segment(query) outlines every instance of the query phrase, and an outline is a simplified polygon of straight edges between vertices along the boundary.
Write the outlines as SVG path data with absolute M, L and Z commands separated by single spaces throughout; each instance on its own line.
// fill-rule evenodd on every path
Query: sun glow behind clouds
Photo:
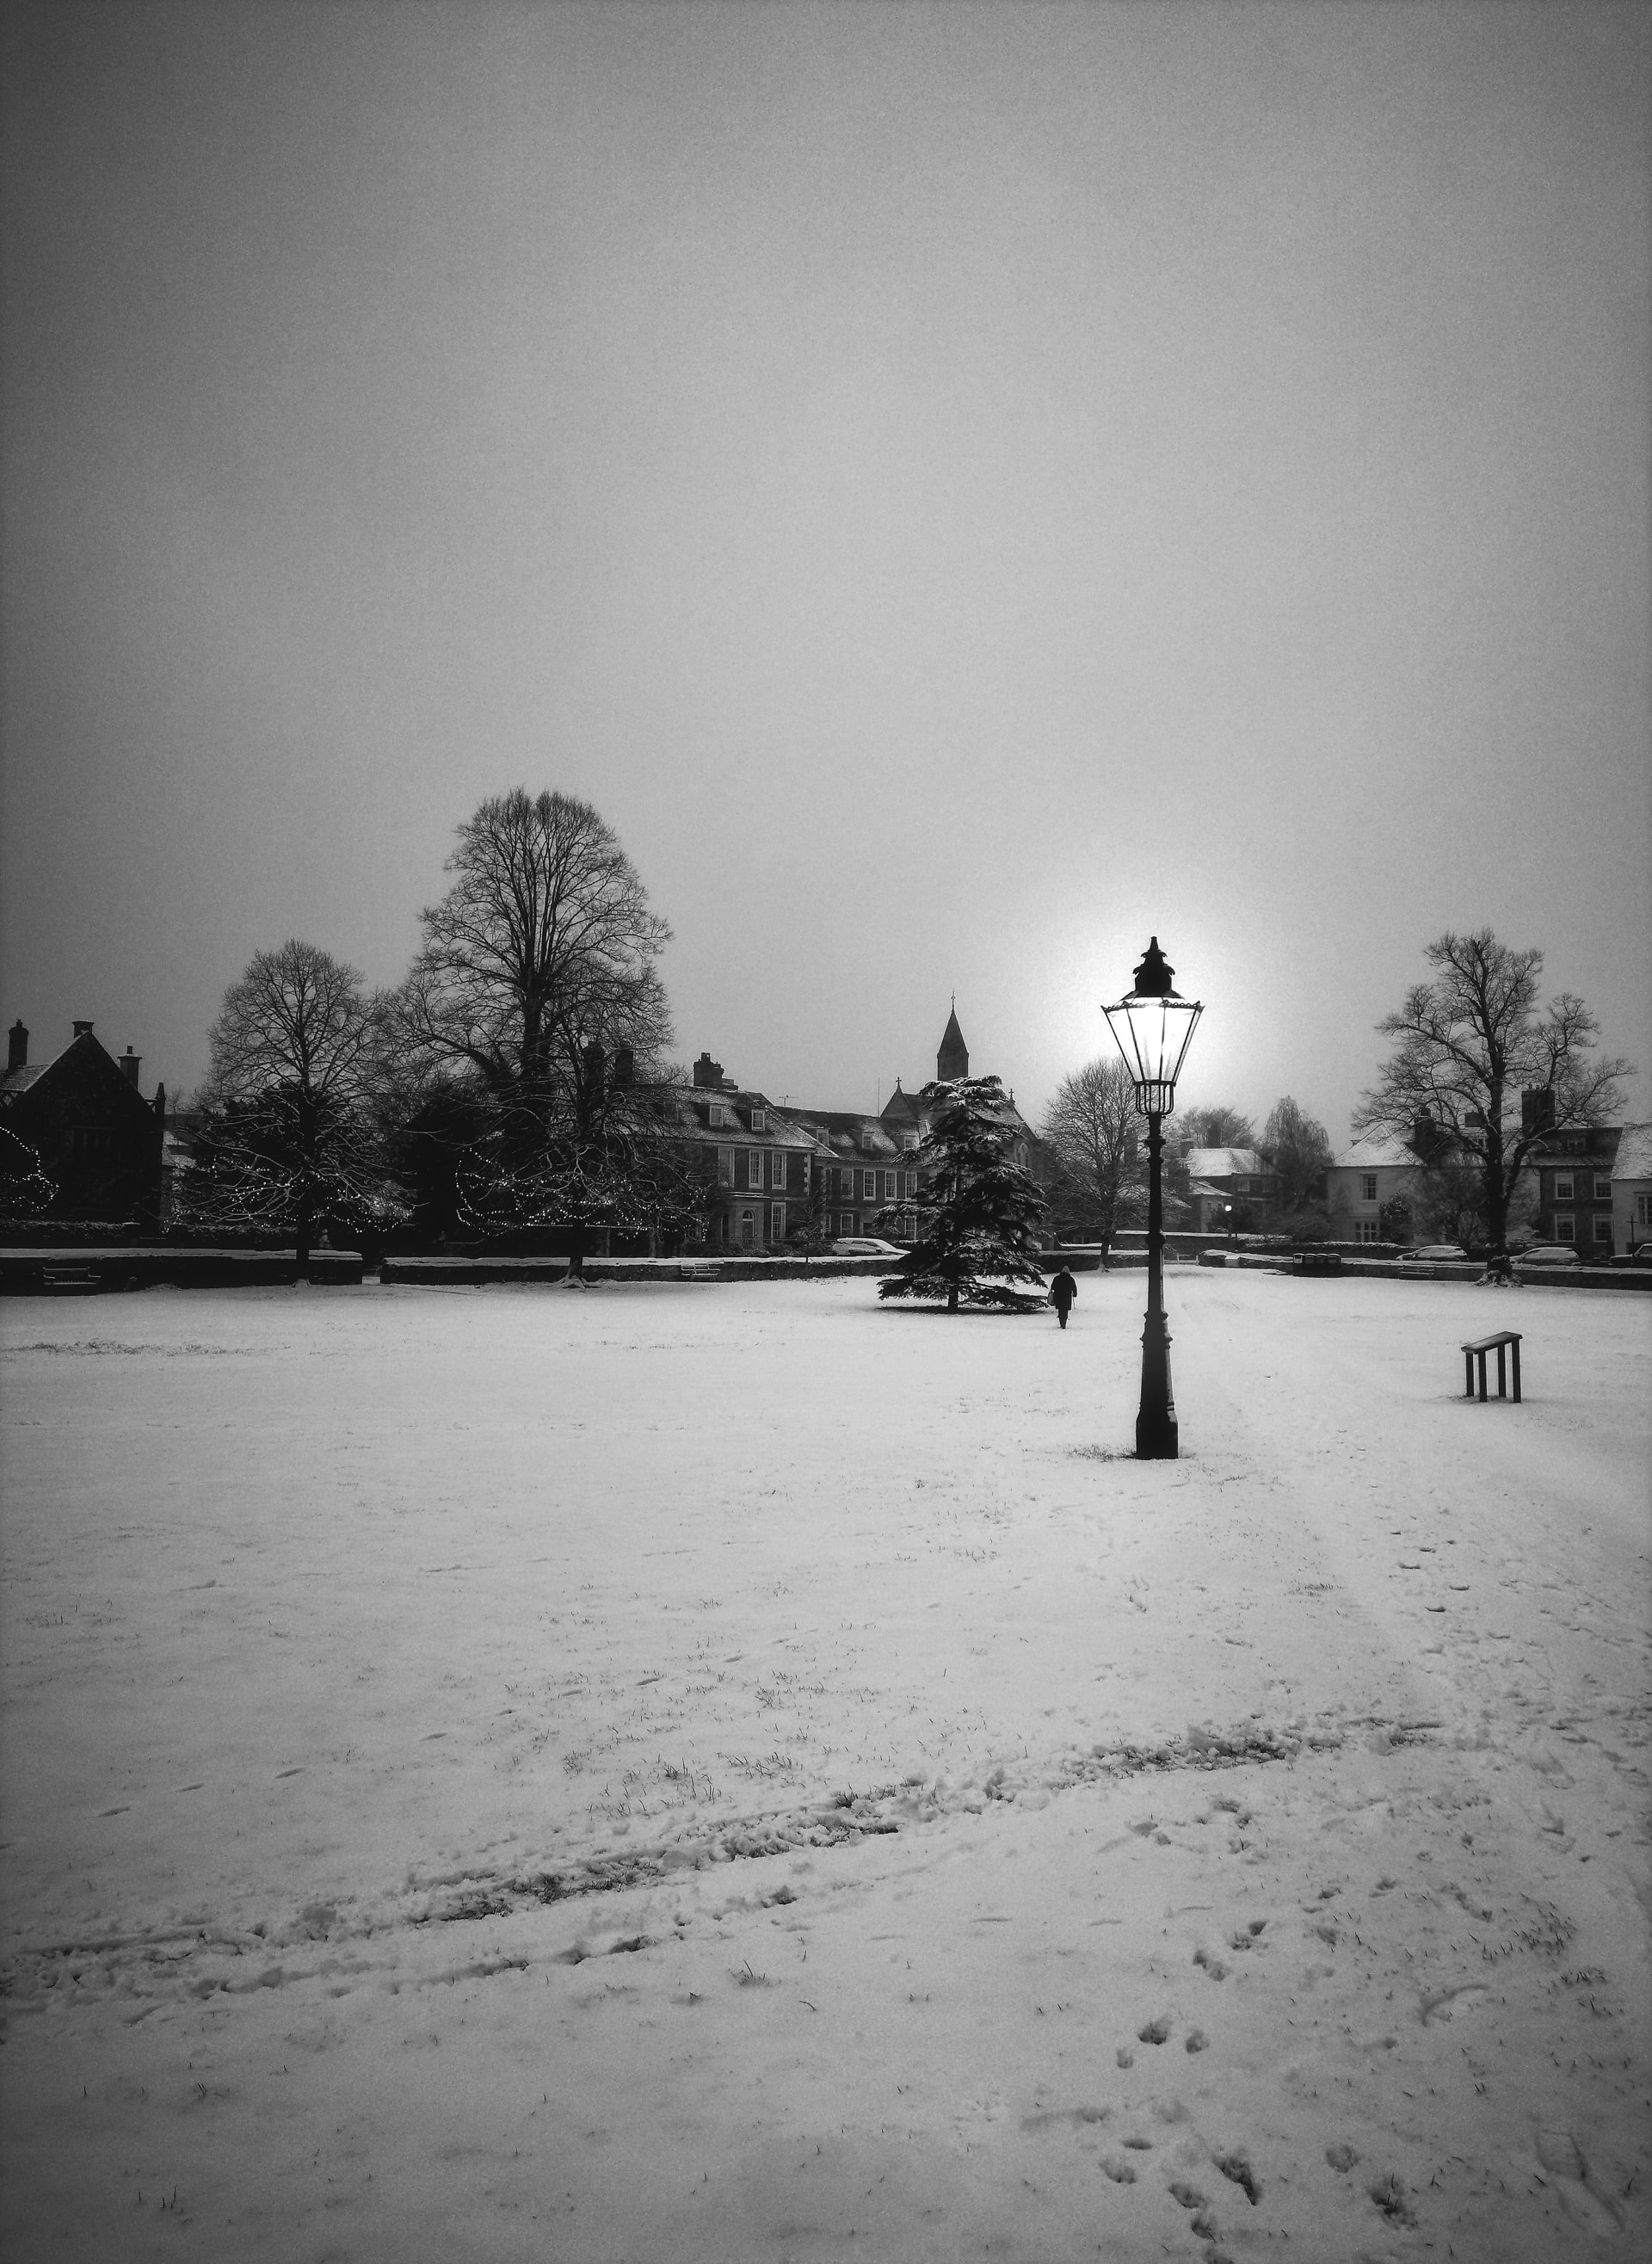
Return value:
M 42 1034 L 88 1012 L 177 1086 L 199 1074 L 214 1005 L 252 952 L 295 932 L 395 981 L 459 821 L 515 782 L 583 795 L 612 823 L 677 934 L 666 969 L 685 1053 L 707 1044 L 743 1076 L 826 1104 L 926 1067 L 954 988 L 973 1051 L 1033 1103 L 1108 1041 L 1099 1018 L 1154 932 L 1206 1012 L 1187 1089 L 1260 1113 L 1288 1090 L 1339 1137 L 1392 1007 L 1441 928 L 1490 922 L 1598 1008 L 1612 1047 L 1652 1061 L 1641 940 L 1648 932 L 1645 13 L 1622 10 L 731 9 L 158 10 L 51 12 L 10 57 L 4 938 L 12 1004 Z

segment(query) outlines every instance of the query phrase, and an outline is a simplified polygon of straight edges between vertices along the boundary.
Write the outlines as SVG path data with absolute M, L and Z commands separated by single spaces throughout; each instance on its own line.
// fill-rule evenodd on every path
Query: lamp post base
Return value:
M 1170 1380 L 1168 1337 L 1162 1313 L 1149 1313 L 1143 1336 L 1143 1357 L 1141 1400 L 1136 1426 L 1136 1459 L 1179 1459 L 1178 1428 Z

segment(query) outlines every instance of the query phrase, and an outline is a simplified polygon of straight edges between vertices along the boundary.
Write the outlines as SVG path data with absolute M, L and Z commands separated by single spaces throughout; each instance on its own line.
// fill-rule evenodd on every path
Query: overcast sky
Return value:
M 1428 940 L 1487 922 L 1598 1009 L 1608 1044 L 1652 1070 L 1648 669 L 1648 10 L 1619 5 L 840 5 L 69 4 L 7 14 L 4 450 L 4 1012 L 47 1057 L 82 1015 L 178 1092 L 199 1079 L 216 1003 L 253 951 L 295 934 L 397 982 L 460 822 L 487 794 L 550 786 L 590 799 L 616 830 L 676 936 L 663 964 L 684 1059 L 708 1048 L 741 1082 L 816 1106 L 861 1107 L 929 1075 L 953 992 L 976 1071 L 998 1070 L 1030 1114 L 1107 1039 L 1098 1005 L 1122 992 L 1150 932 L 1206 1009 L 1182 1096 L 1264 1113 L 1289 1092 L 1341 1143 Z

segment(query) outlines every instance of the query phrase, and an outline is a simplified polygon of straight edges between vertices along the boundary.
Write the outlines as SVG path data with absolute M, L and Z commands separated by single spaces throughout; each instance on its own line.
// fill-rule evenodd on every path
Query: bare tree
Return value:
M 1059 1222 L 1099 1240 L 1105 1266 L 1107 1251 L 1118 1230 L 1141 1210 L 1136 1144 L 1144 1121 L 1135 1105 L 1134 1083 L 1120 1060 L 1098 1058 L 1063 1079 L 1047 1109 L 1040 1136 L 1054 1154 L 1061 1170 L 1050 1194 Z
M 1377 1027 L 1396 1042 L 1376 1087 L 1363 1096 L 1353 1129 L 1413 1140 L 1426 1119 L 1430 1147 L 1477 1170 L 1482 1212 L 1496 1271 L 1507 1273 L 1506 1242 L 1511 1203 L 1527 1157 L 1548 1132 L 1598 1124 L 1620 1103 L 1619 1080 L 1631 1070 L 1624 1059 L 1595 1057 L 1598 1023 L 1579 997 L 1563 992 L 1539 1009 L 1540 950 L 1511 950 L 1486 928 L 1465 936 L 1448 932 L 1424 950 L 1435 977 L 1411 988 L 1402 1007 Z M 1523 1112 L 1521 1094 L 1541 1092 L 1545 1103 Z
M 316 1227 L 332 1215 L 358 1219 L 389 1210 L 373 1109 L 385 1035 L 384 1002 L 366 990 L 360 972 L 313 945 L 292 939 L 276 950 L 256 953 L 241 979 L 228 990 L 209 1036 L 209 1073 L 196 1104 L 203 1112 L 194 1157 L 179 1187 L 180 1212 L 203 1223 L 264 1227 L 294 1234 L 300 1273 L 306 1271 Z
M 570 796 L 518 789 L 485 802 L 462 826 L 446 868 L 455 878 L 446 896 L 421 915 L 425 937 L 399 999 L 405 1038 L 429 1063 L 470 1071 L 489 1094 L 514 1107 L 525 1094 L 542 1110 L 554 1109 L 583 1137 L 599 1128 L 614 1090 L 613 1061 L 628 1053 L 635 1076 L 646 1078 L 670 1034 L 669 1012 L 656 963 L 670 931 L 648 908 L 646 889 L 611 830 L 591 806 Z
M 1180 1120 L 1179 1142 L 1184 1146 L 1254 1148 L 1257 1143 L 1257 1135 L 1251 1120 L 1238 1111 L 1221 1104 L 1186 1112 Z

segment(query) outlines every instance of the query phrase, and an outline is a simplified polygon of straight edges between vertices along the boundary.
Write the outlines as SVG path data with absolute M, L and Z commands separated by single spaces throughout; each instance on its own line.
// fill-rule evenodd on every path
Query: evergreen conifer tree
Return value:
M 1037 1310 L 1045 1302 L 1033 1228 L 1044 1211 L 1044 1198 L 1033 1179 L 1011 1156 L 1019 1134 L 998 1078 L 992 1077 L 930 1084 L 917 1098 L 931 1118 L 915 1157 L 919 1172 L 921 1236 L 899 1270 L 880 1283 L 880 1296 L 944 1302 L 950 1314 L 964 1304 L 1013 1311 Z M 1013 1287 L 1018 1281 L 1039 1285 L 1036 1295 Z

